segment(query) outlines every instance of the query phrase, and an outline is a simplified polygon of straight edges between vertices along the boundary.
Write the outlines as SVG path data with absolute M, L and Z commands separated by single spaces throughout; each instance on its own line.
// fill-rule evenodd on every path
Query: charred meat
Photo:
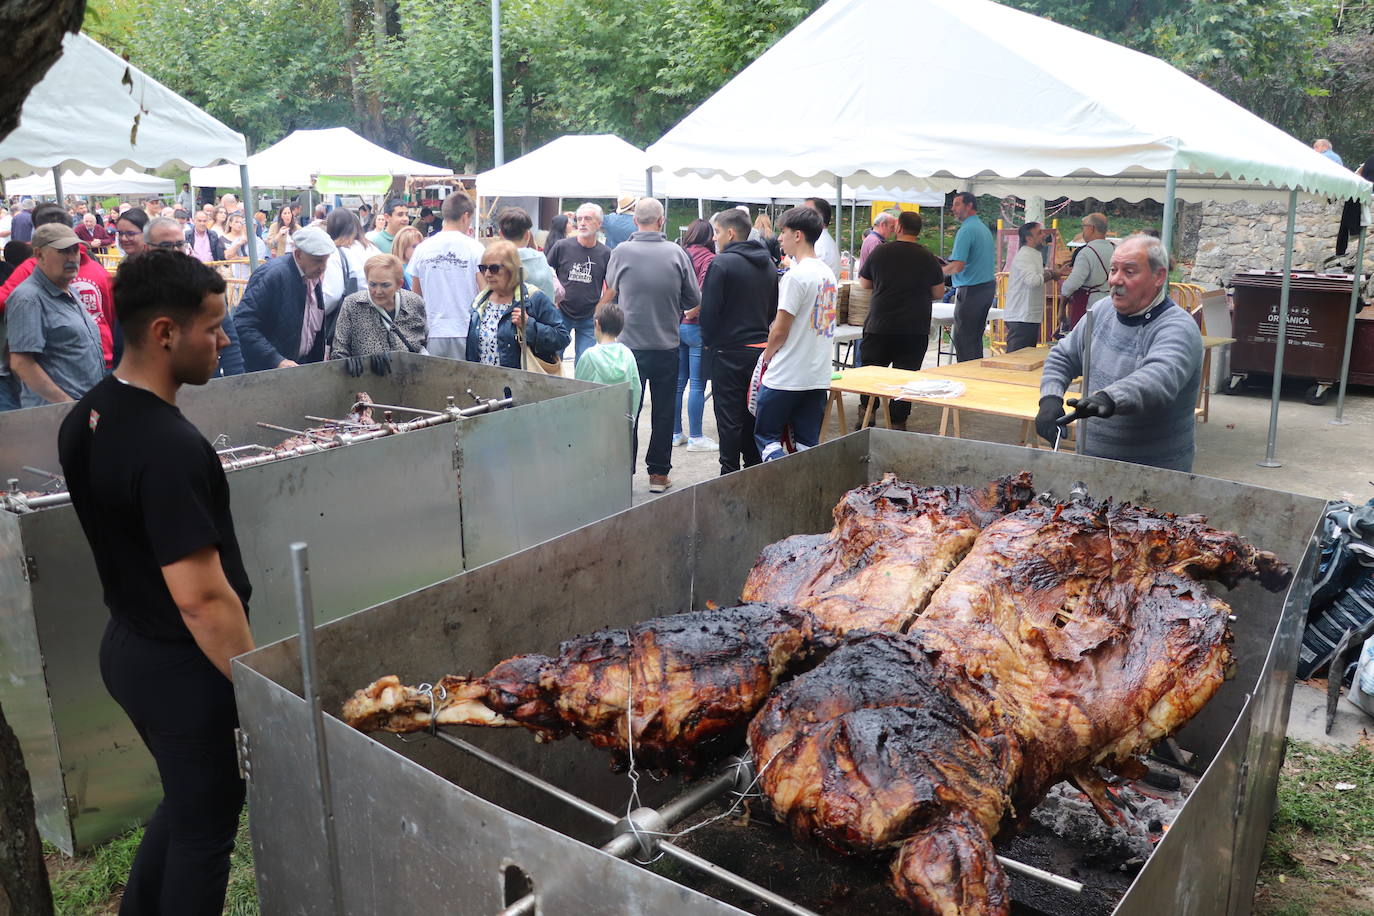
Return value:
M 959 567 L 946 578 L 909 634 L 859 634 L 818 666 L 777 691 L 751 724 L 749 738 L 763 789 L 775 812 L 801 838 L 814 838 L 838 850 L 866 853 L 896 848 L 892 879 L 899 896 L 925 914 L 1004 914 L 1010 911 L 1005 879 L 989 839 L 1002 826 L 1033 807 L 1054 783 L 1072 777 L 1097 799 L 1095 765 L 1124 766 L 1136 754 L 1183 725 L 1220 687 L 1230 660 L 1227 604 L 1210 596 L 1195 578 L 1212 578 L 1230 584 L 1252 577 L 1274 591 L 1286 585 L 1291 573 L 1272 555 L 1255 550 L 1236 536 L 1207 527 L 1201 517 L 1176 517 L 1110 503 L 1028 507 L 988 526 Z
M 780 680 L 798 670 L 831 642 L 808 612 L 779 606 L 743 605 L 654 618 L 626 629 L 606 629 L 564 642 L 555 656 L 519 655 L 502 662 L 481 678 L 446 677 L 430 691 L 402 685 L 396 677 L 383 678 L 357 693 L 343 706 L 344 721 L 364 731 L 414 732 L 436 725 L 521 726 L 531 729 L 541 741 L 572 734 L 611 751 L 619 765 L 627 764 L 631 739 L 636 764 L 647 768 L 695 770 L 700 764 L 738 749 L 748 722 Z
M 829 534 L 794 536 L 765 548 L 746 580 L 741 600 L 791 604 L 808 609 L 831 631 L 840 634 L 859 628 L 899 632 L 908 628 L 945 577 L 966 554 L 983 528 L 1000 518 L 1027 505 L 1033 496 L 1029 472 L 997 479 L 983 489 L 955 486 L 918 486 L 887 474 L 880 482 L 850 490 L 834 509 L 835 526 Z

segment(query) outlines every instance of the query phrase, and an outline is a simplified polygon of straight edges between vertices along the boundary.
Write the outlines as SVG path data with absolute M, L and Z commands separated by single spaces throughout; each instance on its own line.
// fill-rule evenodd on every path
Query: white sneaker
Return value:
M 684 434 L 678 434 L 673 439 L 673 447 L 680 447 L 689 444 L 689 437 Z
M 691 452 L 709 452 L 718 451 L 719 446 L 716 441 L 706 436 L 689 438 L 686 451 Z

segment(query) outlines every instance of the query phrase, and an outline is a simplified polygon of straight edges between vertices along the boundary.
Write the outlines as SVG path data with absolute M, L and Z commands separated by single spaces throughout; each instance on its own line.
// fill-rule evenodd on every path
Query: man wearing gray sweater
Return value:
M 669 242 L 663 231 L 665 213 L 662 204 L 652 197 L 639 200 L 633 213 L 637 230 L 613 251 L 607 267 L 602 304 L 616 298 L 624 315 L 624 328 L 618 340 L 634 353 L 642 388 L 648 386 L 651 411 L 651 431 L 645 457 L 650 493 L 665 492 L 670 486 L 672 428 L 678 370 L 679 325 L 684 313 L 700 305 L 700 294 L 692 261 L 682 246 Z M 633 423 L 634 445 L 637 453 L 639 411 Z
M 1174 470 L 1191 471 L 1195 452 L 1195 404 L 1201 380 L 1203 350 L 1200 332 L 1195 320 L 1167 296 L 1168 257 L 1158 239 L 1135 235 L 1118 246 L 1112 256 L 1108 279 L 1111 295 L 1092 305 L 1093 327 L 1087 395 L 1066 402 L 1074 411 L 1064 417 L 1064 395 L 1071 381 L 1081 373 L 1086 322 L 1080 322 L 1048 355 L 1042 376 L 1040 408 L 1036 423 L 1038 433 L 1052 443 L 1063 425 L 1084 418 L 1095 418 L 1088 428 L 1085 454 Z

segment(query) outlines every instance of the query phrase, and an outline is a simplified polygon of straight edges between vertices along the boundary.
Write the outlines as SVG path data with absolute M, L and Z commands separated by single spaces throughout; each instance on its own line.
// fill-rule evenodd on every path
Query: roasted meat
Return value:
M 525 726 L 545 741 L 572 734 L 612 751 L 618 765 L 627 763 L 631 734 L 636 765 L 648 768 L 694 770 L 701 764 L 738 749 L 748 722 L 780 679 L 805 665 L 833 642 L 805 610 L 755 604 L 704 610 L 648 620 L 626 629 L 606 629 L 562 643 L 556 656 L 522 655 L 503 661 L 482 677 L 445 677 L 431 691 L 404 686 L 394 677 L 383 678 L 357 693 L 344 705 L 343 720 L 363 731 L 415 732 L 435 725 Z
M 990 838 L 1005 823 L 1029 811 L 1055 782 L 1074 777 L 1105 805 L 1093 766 L 1118 766 L 1186 722 L 1217 689 L 1230 662 L 1228 608 L 1192 578 L 1214 578 L 1229 584 L 1253 577 L 1274 591 L 1286 586 L 1290 573 L 1273 555 L 1256 551 L 1237 536 L 1209 528 L 1200 517 L 1177 518 L 1126 505 L 1080 504 L 1065 506 L 1035 505 L 993 522 L 934 595 L 909 634 L 857 634 L 816 668 L 779 689 L 750 725 L 749 736 L 763 790 L 775 812 L 801 838 L 815 838 L 837 850 L 867 852 L 897 848 L 892 874 L 897 894 L 923 913 L 972 915 L 1009 913 L 1006 878 L 996 861 Z
M 841 634 L 859 628 L 897 632 L 908 628 L 945 576 L 969 550 L 980 531 L 993 521 L 1028 504 L 1033 495 L 1029 472 L 997 479 L 982 490 L 959 486 L 918 486 L 887 474 L 881 481 L 849 491 L 834 509 L 835 526 L 829 534 L 793 536 L 766 547 L 747 578 L 740 600 L 793 604 L 811 611 L 830 631 Z

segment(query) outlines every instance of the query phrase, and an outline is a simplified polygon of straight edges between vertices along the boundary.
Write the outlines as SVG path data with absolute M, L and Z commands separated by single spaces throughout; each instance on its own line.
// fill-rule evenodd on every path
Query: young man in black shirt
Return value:
M 922 219 L 917 212 L 903 212 L 898 217 L 897 238 L 880 246 L 870 254 L 859 273 L 860 287 L 873 290 L 869 313 L 865 321 L 860 352 L 863 365 L 892 366 L 899 369 L 919 370 L 927 350 L 933 300 L 944 295 L 944 275 L 936 257 L 917 241 L 922 228 Z M 905 429 L 912 405 L 892 398 L 889 409 L 890 426 L 895 429 Z M 866 398 L 861 398 L 860 423 L 866 406 Z
M 110 616 L 99 654 L 105 686 L 130 718 L 157 763 L 165 795 L 147 827 L 127 883 L 120 912 L 128 914 L 219 914 L 222 910 L 233 842 L 245 790 L 237 772 L 233 733 L 238 723 L 228 660 L 254 648 L 246 614 L 250 587 L 233 529 L 226 476 L 211 445 L 177 408 L 176 399 L 181 384 L 203 384 L 216 374 L 218 354 L 226 345 L 224 281 L 215 271 L 179 251 L 156 249 L 125 259 L 114 280 L 115 308 L 126 344 L 119 366 L 80 400 L 61 425 L 58 451 L 74 506 L 93 552 Z

